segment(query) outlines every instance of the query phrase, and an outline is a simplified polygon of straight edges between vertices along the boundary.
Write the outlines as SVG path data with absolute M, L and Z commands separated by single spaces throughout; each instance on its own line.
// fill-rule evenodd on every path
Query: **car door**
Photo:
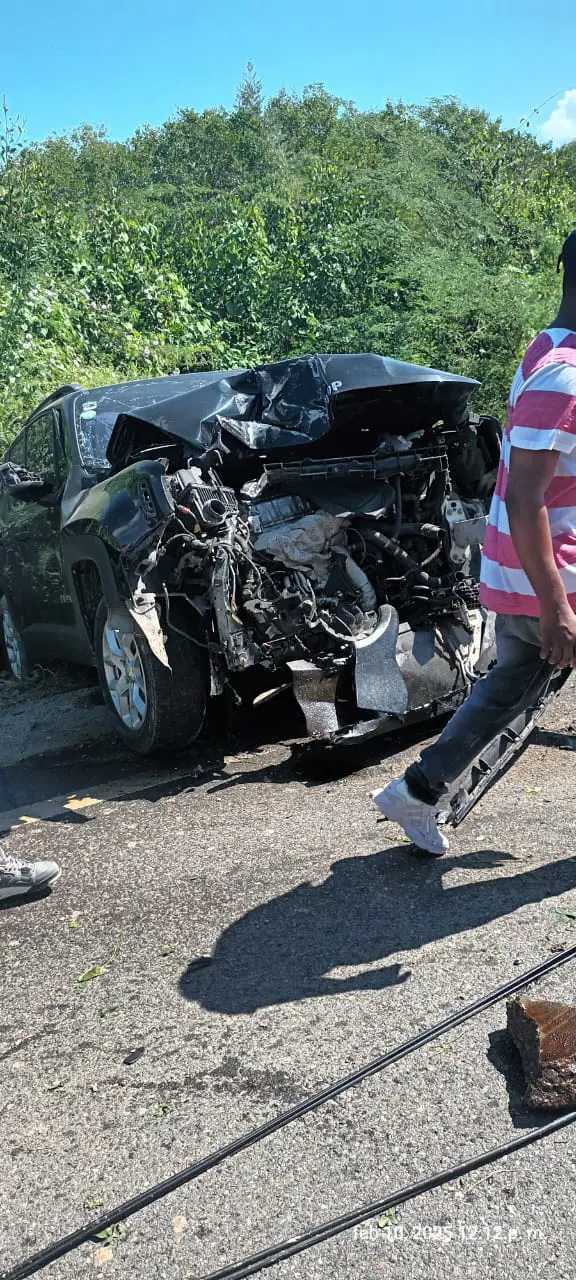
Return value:
M 22 609 L 24 597 L 28 589 L 26 583 L 28 568 L 26 557 L 26 550 L 30 512 L 27 504 L 15 500 L 10 494 L 8 486 L 4 484 L 0 488 L 0 596 L 6 593 L 17 625 L 22 628 Z M 10 447 L 4 459 L 25 469 L 26 432 L 22 431 Z
M 25 508 L 25 515 L 20 516 L 20 545 L 23 576 L 21 585 L 20 612 L 24 637 L 29 633 L 34 636 L 41 634 L 47 654 L 60 654 L 60 640 L 65 641 L 66 637 L 62 632 L 75 625 L 73 605 L 66 584 L 60 547 L 61 497 L 65 479 L 65 459 L 60 440 L 58 413 L 51 408 L 34 419 L 26 426 L 25 464 L 28 471 L 39 476 L 51 486 L 51 493 L 39 501 L 14 504 Z

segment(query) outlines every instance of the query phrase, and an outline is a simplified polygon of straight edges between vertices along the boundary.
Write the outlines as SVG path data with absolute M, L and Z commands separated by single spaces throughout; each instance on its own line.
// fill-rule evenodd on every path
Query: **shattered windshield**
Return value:
M 84 399 L 76 408 L 76 434 L 80 453 L 83 464 L 90 470 L 108 470 L 111 466 L 106 457 L 106 450 L 119 410 L 114 411 L 101 409 L 96 400 Z

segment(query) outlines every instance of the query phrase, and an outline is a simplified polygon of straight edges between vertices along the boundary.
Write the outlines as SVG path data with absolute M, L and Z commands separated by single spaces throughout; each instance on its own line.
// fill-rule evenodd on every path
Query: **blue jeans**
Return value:
M 450 784 L 467 771 L 483 750 L 520 713 L 544 692 L 554 669 L 539 656 L 540 644 L 539 620 L 523 616 L 499 615 L 496 621 L 496 639 L 497 661 L 493 668 L 475 684 L 466 700 L 451 719 L 435 743 L 422 751 L 419 761 L 408 768 L 405 779 L 412 794 L 426 803 L 433 804 L 450 790 Z

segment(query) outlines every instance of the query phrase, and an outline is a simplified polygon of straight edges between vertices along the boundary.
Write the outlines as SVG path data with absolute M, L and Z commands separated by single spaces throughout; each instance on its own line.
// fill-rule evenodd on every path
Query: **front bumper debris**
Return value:
M 563 688 L 572 673 L 571 667 L 561 671 L 553 671 L 551 675 L 544 671 L 542 684 L 529 707 L 511 721 L 508 727 L 491 742 L 469 771 L 458 781 L 456 789 L 450 797 L 447 806 L 439 816 L 439 820 L 456 827 L 463 821 L 481 797 L 508 769 L 524 748 L 530 735 L 550 704 Z

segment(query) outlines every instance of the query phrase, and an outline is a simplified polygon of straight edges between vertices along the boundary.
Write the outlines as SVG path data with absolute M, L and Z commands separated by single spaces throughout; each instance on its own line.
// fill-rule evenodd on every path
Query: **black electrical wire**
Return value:
M 576 1121 L 576 1111 L 572 1111 L 503 1145 L 491 1149 L 393 1193 L 382 1199 L 357 1208 L 341 1216 L 318 1225 L 303 1235 L 269 1247 L 236 1263 L 202 1276 L 198 1280 L 242 1280 L 327 1240 L 382 1213 L 498 1160 L 534 1143 Z
M 290 1124 L 368 1078 L 385 1069 L 495 1004 L 576 957 L 576 945 L 557 954 L 413 1037 L 385 1054 L 307 1098 L 290 1109 L 209 1154 L 202 1159 L 101 1215 L 84 1226 L 52 1243 L 7 1271 L 1 1273 L 0 1280 L 24 1280 L 94 1237 L 98 1233 L 128 1218 L 230 1158 Z

